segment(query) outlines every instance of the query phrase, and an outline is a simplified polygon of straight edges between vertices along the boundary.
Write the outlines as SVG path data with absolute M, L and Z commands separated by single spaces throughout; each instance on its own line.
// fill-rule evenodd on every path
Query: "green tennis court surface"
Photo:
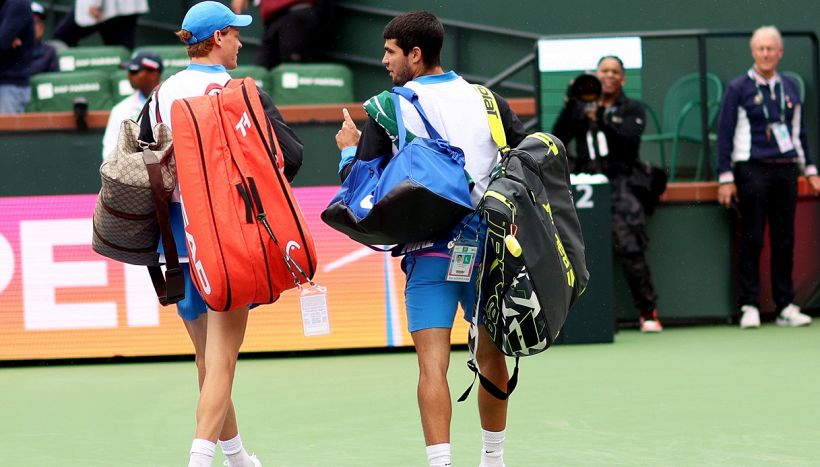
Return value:
M 758 330 L 742 331 L 733 326 L 670 328 L 661 335 L 641 335 L 636 331 L 621 331 L 612 345 L 559 346 L 539 356 L 522 360 L 521 382 L 511 401 L 505 458 L 508 466 L 623 466 L 654 465 L 787 466 L 820 465 L 820 324 L 806 328 L 785 329 L 769 324 Z M 194 429 L 195 373 L 193 363 L 111 364 L 0 369 L 0 466 L 184 466 Z M 416 366 L 414 353 L 240 360 L 234 394 L 243 441 L 268 466 L 426 466 L 415 393 Z M 468 402 L 455 405 L 452 432 L 454 466 L 477 466 L 480 440 L 474 393 Z M 451 392 L 456 398 L 471 381 L 463 350 L 453 354 L 450 372 Z M 213 465 L 222 465 L 221 453 Z

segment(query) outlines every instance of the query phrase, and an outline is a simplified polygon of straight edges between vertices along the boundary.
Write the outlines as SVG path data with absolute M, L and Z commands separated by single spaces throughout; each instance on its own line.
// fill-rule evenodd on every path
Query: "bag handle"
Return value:
M 404 123 L 401 109 L 399 96 L 403 97 L 409 101 L 416 109 L 431 139 L 442 139 L 441 136 L 431 124 L 419 102 L 418 95 L 411 89 L 397 86 L 392 88 L 396 119 L 399 135 L 399 151 L 406 145 L 406 129 Z
M 481 261 L 481 267 L 478 272 L 476 302 L 468 333 L 468 342 L 469 354 L 467 364 L 468 368 L 474 373 L 474 380 L 457 401 L 462 402 L 467 399 L 475 383 L 476 378 L 478 378 L 482 387 L 491 395 L 497 399 L 502 400 L 507 400 L 517 386 L 519 370 L 519 357 L 516 355 L 515 366 L 513 373 L 508 381 L 506 392 L 497 387 L 491 380 L 481 374 L 477 360 L 477 356 L 479 341 L 479 328 L 478 317 L 482 302 L 481 298 L 482 285 L 482 281 L 484 273 L 483 269 L 486 259 L 489 244 L 489 234 L 485 235 L 483 254 Z
M 517 386 L 519 369 L 519 357 L 516 357 L 514 371 L 507 384 L 507 392 L 503 391 L 499 388 L 486 377 L 481 374 L 474 360 L 468 360 L 468 368 L 474 372 L 474 380 L 464 393 L 459 397 L 458 402 L 462 402 L 467 399 L 475 383 L 476 377 L 478 378 L 482 387 L 490 394 L 498 400 L 507 400 Z
M 139 114 L 140 131 L 137 139 L 140 142 L 151 144 L 155 142 L 151 125 L 150 119 L 148 115 L 150 103 L 154 94 L 153 92 L 147 99 L 142 109 Z M 159 115 L 158 105 L 157 101 L 157 115 Z
M 157 123 L 161 123 L 162 121 L 159 104 L 158 92 L 161 84 L 160 82 L 152 91 L 149 95 L 143 107 L 138 115 L 138 119 L 140 124 L 140 130 L 137 141 L 149 144 L 154 143 L 153 130 L 150 123 L 150 118 L 148 118 L 149 109 L 151 101 L 155 100 L 155 115 Z

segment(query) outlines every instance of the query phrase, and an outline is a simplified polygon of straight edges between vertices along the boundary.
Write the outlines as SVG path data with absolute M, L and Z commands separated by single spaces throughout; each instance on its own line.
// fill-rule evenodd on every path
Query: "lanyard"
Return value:
M 767 106 L 764 101 L 764 97 L 759 84 L 756 79 L 755 81 L 754 79 L 757 92 L 757 95 L 760 99 L 765 118 L 768 124 L 770 121 L 770 117 L 769 112 Z M 780 119 L 781 123 L 785 123 L 785 106 L 784 85 L 781 79 L 780 86 Z

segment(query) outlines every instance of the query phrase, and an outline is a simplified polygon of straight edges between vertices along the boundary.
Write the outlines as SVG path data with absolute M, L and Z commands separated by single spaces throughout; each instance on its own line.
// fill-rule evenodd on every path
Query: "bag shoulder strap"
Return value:
M 396 122 L 398 127 L 399 137 L 399 149 L 403 148 L 406 143 L 406 128 L 404 124 L 400 103 L 399 95 L 411 103 L 417 111 L 431 139 L 443 139 L 430 122 L 419 102 L 418 96 L 412 89 L 397 86 L 392 89 L 396 118 Z
M 243 83 L 247 80 L 250 80 L 255 86 L 255 81 L 252 79 L 254 78 L 246 77 L 244 78 L 234 78 L 225 83 L 224 88 L 236 88 L 241 87 Z
M 147 266 L 156 293 L 161 304 L 166 305 L 175 303 L 185 298 L 185 286 L 170 222 L 169 209 L 169 195 L 165 192 L 162 178 L 160 161 L 152 150 L 145 148 L 143 152 L 143 161 L 148 172 L 155 208 L 155 212 L 162 238 L 166 261 L 166 271 L 164 280 L 159 266 Z
M 222 89 L 227 88 L 236 88 L 241 86 L 244 80 L 245 79 L 235 79 L 233 78 L 228 80 L 225 84 L 213 83 L 209 84 L 204 91 L 203 95 L 211 95 L 215 91 L 221 92 Z
M 502 155 L 510 151 L 510 147 L 507 143 L 506 136 L 496 99 L 493 93 L 485 87 L 479 84 L 472 84 L 481 97 L 484 103 L 488 121 L 493 139 Z
M 155 212 L 161 235 L 166 258 L 166 270 L 164 278 L 160 266 L 148 266 L 148 272 L 159 301 L 164 306 L 178 302 L 185 297 L 185 286 L 170 222 L 168 205 L 169 197 L 165 191 L 161 172 L 160 161 L 152 150 L 143 147 L 143 158 L 149 178 L 155 208 Z M 140 125 L 139 142 L 150 144 L 155 143 L 153 131 L 148 113 L 151 101 L 155 100 L 156 118 L 157 123 L 162 122 L 159 106 L 158 92 L 162 84 L 158 84 L 150 94 L 139 115 Z M 173 152 L 172 144 L 165 153 Z

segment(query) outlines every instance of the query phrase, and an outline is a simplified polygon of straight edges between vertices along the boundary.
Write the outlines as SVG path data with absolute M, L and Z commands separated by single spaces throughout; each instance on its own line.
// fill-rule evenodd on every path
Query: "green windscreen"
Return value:
M 114 101 L 111 90 L 110 70 L 90 70 L 88 71 L 44 73 L 33 76 L 31 80 L 32 94 L 32 99 L 28 109 L 36 112 L 69 112 L 73 110 L 74 103 L 82 99 L 88 106 L 88 110 L 105 110 L 110 109 Z
M 283 63 L 271 71 L 271 88 L 273 101 L 278 105 L 293 105 L 316 104 L 343 103 L 353 102 L 353 94 L 352 73 L 350 69 L 343 65 L 331 63 L 312 64 L 292 63 Z
M 228 71 L 232 78 L 242 78 L 249 77 L 253 78 L 258 88 L 266 90 L 269 85 L 271 72 L 264 67 L 252 65 L 242 65 L 244 66 L 239 66 L 232 70 Z
M 117 69 L 123 61 L 127 60 L 129 56 L 129 52 L 125 47 L 119 46 L 106 46 L 86 47 L 72 47 L 58 51 L 58 58 L 60 71 L 67 72 L 74 72 L 94 70 L 112 71 Z

